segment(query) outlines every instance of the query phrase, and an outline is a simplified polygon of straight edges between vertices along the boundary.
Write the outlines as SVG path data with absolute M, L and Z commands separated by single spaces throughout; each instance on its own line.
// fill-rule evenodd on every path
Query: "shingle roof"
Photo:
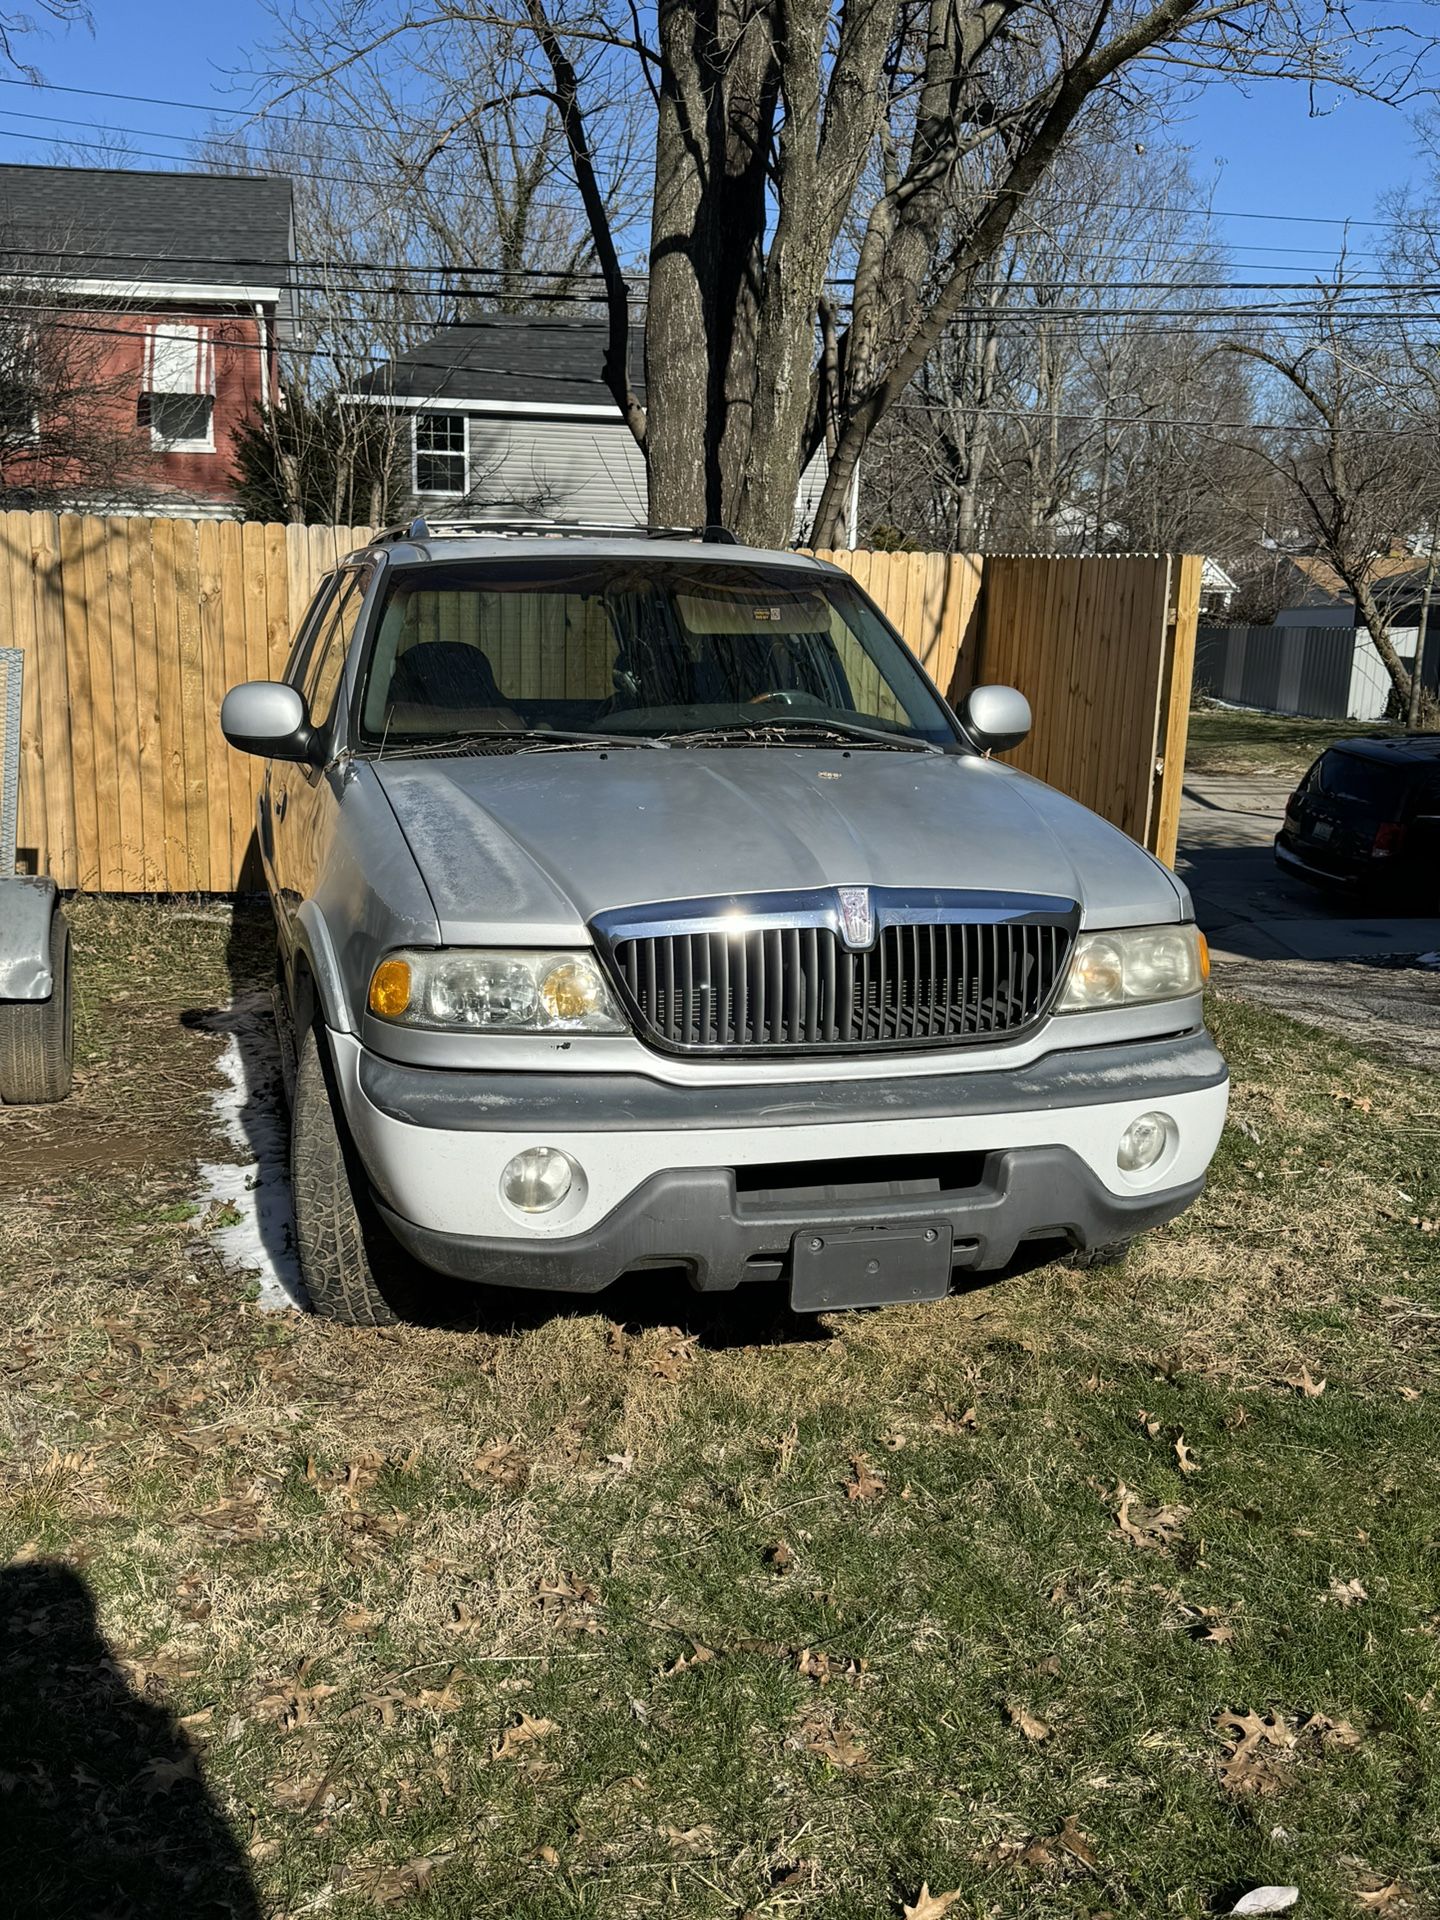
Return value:
M 18 251 L 5 257 L 22 265 L 29 249 L 48 272 L 67 267 L 82 280 L 256 288 L 286 286 L 292 249 L 291 184 L 288 180 L 176 171 L 137 171 L 0 164 L 0 244 Z
M 358 391 L 407 398 L 479 402 L 502 401 L 550 405 L 562 411 L 568 406 L 609 406 L 614 404 L 601 372 L 608 324 L 602 319 L 525 315 L 487 314 L 454 323 L 359 381 Z M 643 336 L 637 328 L 632 332 L 631 375 L 639 397 L 643 400 Z
M 1290 565 L 1300 577 L 1300 586 L 1296 597 L 1286 602 L 1298 607 L 1350 604 L 1353 596 L 1329 561 L 1318 555 L 1293 555 L 1288 557 Z M 1368 574 L 1370 584 L 1378 589 L 1383 599 L 1388 592 L 1403 598 L 1407 590 L 1419 591 L 1427 565 L 1426 557 L 1407 554 L 1378 556 L 1371 564 Z

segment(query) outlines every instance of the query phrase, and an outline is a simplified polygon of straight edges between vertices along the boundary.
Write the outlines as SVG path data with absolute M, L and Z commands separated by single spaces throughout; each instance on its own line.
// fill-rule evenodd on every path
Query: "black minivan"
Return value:
M 1283 826 L 1274 843 L 1275 858 L 1283 870 L 1316 883 L 1385 894 L 1388 904 L 1422 913 L 1440 912 L 1440 733 L 1426 733 L 1393 738 L 1354 738 L 1337 741 L 1315 761 L 1287 803 Z

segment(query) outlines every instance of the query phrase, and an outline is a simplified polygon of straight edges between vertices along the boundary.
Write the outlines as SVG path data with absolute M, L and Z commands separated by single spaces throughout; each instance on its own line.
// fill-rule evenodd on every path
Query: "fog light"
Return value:
M 528 1149 L 515 1156 L 505 1167 L 500 1180 L 501 1195 L 512 1205 L 525 1212 L 538 1213 L 553 1209 L 563 1201 L 572 1187 L 575 1170 L 567 1155 L 557 1149 L 542 1146 Z
M 1150 1112 L 1140 1116 L 1125 1129 L 1120 1138 L 1117 1154 L 1117 1164 L 1122 1171 L 1129 1173 L 1143 1172 L 1155 1166 L 1164 1153 L 1170 1136 L 1171 1124 L 1166 1115 L 1158 1112 Z

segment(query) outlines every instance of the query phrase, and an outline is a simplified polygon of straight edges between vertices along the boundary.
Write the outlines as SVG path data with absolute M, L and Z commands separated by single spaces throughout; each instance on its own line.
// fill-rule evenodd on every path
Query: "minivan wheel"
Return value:
M 1123 1264 L 1134 1242 L 1132 1238 L 1073 1251 L 1065 1263 L 1074 1270 L 1085 1271 Z
M 328 1053 L 313 1025 L 305 1033 L 298 1050 L 291 1118 L 291 1170 L 297 1246 L 302 1275 L 316 1315 L 345 1324 L 376 1327 L 397 1324 L 418 1301 L 405 1256 L 381 1223 L 341 1117 Z

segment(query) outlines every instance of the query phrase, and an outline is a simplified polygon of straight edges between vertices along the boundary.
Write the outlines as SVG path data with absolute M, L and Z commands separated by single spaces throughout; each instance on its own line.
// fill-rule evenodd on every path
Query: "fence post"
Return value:
M 1161 682 L 1154 789 L 1147 843 L 1151 851 L 1169 866 L 1174 866 L 1177 847 L 1204 558 L 1197 555 L 1181 555 L 1172 560 L 1166 619 L 1165 654 Z

